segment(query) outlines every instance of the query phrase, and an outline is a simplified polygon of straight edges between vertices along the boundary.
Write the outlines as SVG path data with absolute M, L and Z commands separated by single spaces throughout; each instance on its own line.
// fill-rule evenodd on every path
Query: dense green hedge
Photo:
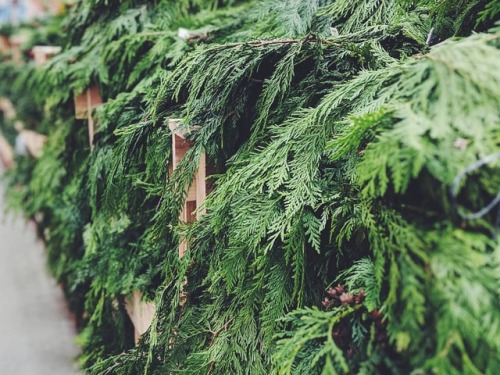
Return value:
M 1 94 L 33 109 L 24 121 L 50 138 L 40 160 L 19 157 L 16 169 L 7 173 L 10 203 L 28 216 L 43 213 L 40 229 L 47 246 L 50 269 L 63 285 L 81 326 L 81 365 L 91 374 L 410 374 L 497 374 L 500 370 L 500 244 L 496 236 L 498 221 L 497 208 L 474 220 L 464 214 L 482 209 L 498 195 L 499 178 L 497 156 L 500 149 L 500 34 L 494 23 L 500 13 L 500 1 L 313 0 L 225 1 L 194 0 L 122 1 L 80 0 L 62 21 L 60 40 L 52 34 L 58 19 L 33 33 L 32 44 L 49 36 L 65 48 L 44 67 L 0 65 Z M 178 221 L 179 211 L 203 150 L 213 164 L 215 188 L 206 201 L 207 214 L 190 226 Z M 152 326 L 136 348 L 123 300 L 134 290 L 139 290 L 159 308 Z M 106 103 L 95 111 L 100 126 L 90 150 L 85 122 L 74 119 L 72 96 L 97 82 Z M 182 125 L 202 124 L 191 136 L 195 144 L 169 179 L 168 171 L 171 157 L 171 134 L 167 125 L 170 118 L 183 118 Z M 458 182 L 457 199 L 449 193 L 462 170 L 490 155 L 492 160 Z M 179 238 L 188 238 L 189 248 L 184 258 L 178 259 Z

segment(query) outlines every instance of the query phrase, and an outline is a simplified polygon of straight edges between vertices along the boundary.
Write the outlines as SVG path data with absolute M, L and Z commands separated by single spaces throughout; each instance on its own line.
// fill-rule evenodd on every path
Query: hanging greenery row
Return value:
M 16 121 L 48 137 L 40 159 L 18 153 L 15 167 L 4 175 L 10 207 L 37 219 L 52 274 L 61 283 L 80 330 L 80 366 L 91 375 L 188 374 L 496 374 L 500 373 L 500 259 L 498 191 L 500 184 L 500 29 L 498 0 L 308 0 L 180 0 L 81 0 L 63 15 L 32 25 L 0 29 L 0 35 L 26 33 L 29 37 L 21 65 L 3 54 L 0 66 L 0 96 L 15 103 L 16 118 L 0 117 L 0 131 L 16 145 Z M 211 188 L 198 219 L 190 224 L 178 219 L 201 159 L 206 156 Z M 136 345 L 126 301 L 135 291 L 154 304 L 156 312 L 152 324 Z M 74 97 L 97 86 L 104 103 L 93 111 L 97 129 L 90 146 L 87 120 L 75 119 Z M 191 147 L 174 170 L 171 122 L 187 133 Z M 39 44 L 61 45 L 62 51 L 40 67 L 30 62 L 29 50 Z M 179 243 L 185 243 L 185 253 L 179 258 Z

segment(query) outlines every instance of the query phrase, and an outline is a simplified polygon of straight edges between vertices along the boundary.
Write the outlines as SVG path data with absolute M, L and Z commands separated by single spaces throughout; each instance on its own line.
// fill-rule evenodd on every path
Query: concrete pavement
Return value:
M 0 183 L 0 286 L 1 290 L 0 301 L 0 375 L 75 375 L 80 374 L 73 361 L 79 352 L 74 342 L 76 333 L 67 311 L 62 293 L 46 270 L 43 245 L 36 239 L 34 226 L 11 214 L 6 215 L 4 211 L 4 188 Z

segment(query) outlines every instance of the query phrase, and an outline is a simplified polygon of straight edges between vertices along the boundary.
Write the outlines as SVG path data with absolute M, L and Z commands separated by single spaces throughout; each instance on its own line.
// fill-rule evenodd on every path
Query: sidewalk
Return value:
M 4 212 L 4 187 L 0 184 L 0 283 L 2 290 L 0 302 L 0 374 L 11 375 L 74 375 L 79 374 L 74 363 L 78 350 L 75 344 L 75 330 L 69 318 L 61 291 L 46 272 L 43 245 L 36 239 L 33 225 Z

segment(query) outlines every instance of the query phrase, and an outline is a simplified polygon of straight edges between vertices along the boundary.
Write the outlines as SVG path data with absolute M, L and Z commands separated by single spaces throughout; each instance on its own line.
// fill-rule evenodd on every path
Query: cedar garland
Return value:
M 8 173 L 10 202 L 28 216 L 39 215 L 52 273 L 63 285 L 81 323 L 82 367 L 91 374 L 258 374 L 383 373 L 496 374 L 500 368 L 499 262 L 495 209 L 477 220 L 462 220 L 450 192 L 457 175 L 470 165 L 499 151 L 499 35 L 494 26 L 500 10 L 496 0 L 441 1 L 365 0 L 265 1 L 136 1 L 82 1 L 64 18 L 69 35 L 59 42 L 65 50 L 41 70 L 0 63 L 1 94 L 10 97 L 19 107 L 24 99 L 34 111 L 24 119 L 49 139 L 41 160 L 18 157 L 16 169 Z M 178 223 L 179 214 L 202 152 L 213 162 L 215 188 L 206 201 L 207 214 L 193 224 Z M 457 205 L 479 210 L 498 196 L 498 165 L 494 163 L 479 169 L 455 189 Z M 72 95 L 97 81 L 107 102 L 95 112 L 100 126 L 90 152 L 84 126 L 72 117 Z M 155 321 L 138 346 L 134 347 L 123 298 L 136 289 L 158 305 Z M 166 123 L 180 117 L 183 125 L 202 125 L 192 136 L 193 147 L 170 175 L 171 135 Z M 205 37 L 200 40 L 178 38 L 179 26 Z M 177 255 L 181 236 L 190 244 L 182 260 Z M 12 130 L 12 123 L 1 121 L 2 129 Z

